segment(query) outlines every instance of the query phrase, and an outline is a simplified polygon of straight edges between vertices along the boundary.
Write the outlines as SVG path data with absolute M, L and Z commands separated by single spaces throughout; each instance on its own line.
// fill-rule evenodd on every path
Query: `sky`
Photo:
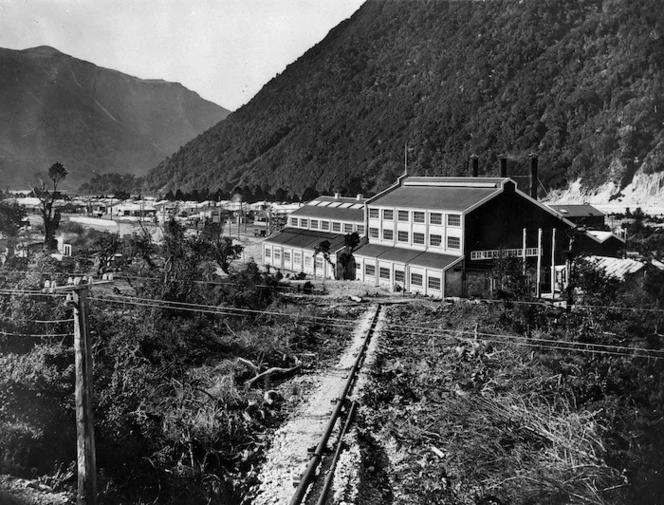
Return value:
M 48 45 L 74 57 L 141 78 L 179 82 L 201 96 L 233 111 L 246 103 L 272 78 L 323 38 L 335 26 L 353 14 L 365 0 L 0 0 L 0 48 L 19 49 Z

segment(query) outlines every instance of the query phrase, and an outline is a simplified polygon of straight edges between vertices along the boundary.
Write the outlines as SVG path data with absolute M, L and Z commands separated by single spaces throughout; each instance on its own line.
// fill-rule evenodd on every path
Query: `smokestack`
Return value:
M 507 158 L 504 156 L 500 156 L 500 177 L 503 178 L 507 177 Z
M 337 200 L 339 200 L 341 195 L 339 194 L 341 193 L 335 193 L 334 195 L 334 199 Z
M 357 194 L 356 199 L 357 201 L 361 201 L 363 198 L 363 194 Z
M 477 177 L 479 176 L 478 157 L 476 154 L 472 154 L 470 158 L 471 158 L 472 170 L 472 177 Z
M 530 194 L 531 198 L 537 200 L 538 176 L 538 158 L 535 154 L 531 154 L 530 157 L 531 162 L 530 163 Z

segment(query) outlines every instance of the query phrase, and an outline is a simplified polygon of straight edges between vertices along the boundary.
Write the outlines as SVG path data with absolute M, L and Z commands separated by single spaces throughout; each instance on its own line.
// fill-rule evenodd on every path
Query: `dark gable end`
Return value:
M 523 248 L 523 230 L 526 229 L 526 248 L 534 248 L 538 247 L 538 229 L 542 229 L 543 262 L 547 263 L 551 262 L 552 230 L 556 228 L 556 262 L 563 262 L 562 251 L 568 247 L 570 230 L 574 227 L 572 223 L 559 217 L 550 209 L 517 190 L 513 181 L 507 181 L 502 192 L 468 212 L 465 216 L 465 240 L 464 255 L 466 259 L 466 269 L 486 269 L 492 261 L 471 259 L 474 251 L 486 251 Z

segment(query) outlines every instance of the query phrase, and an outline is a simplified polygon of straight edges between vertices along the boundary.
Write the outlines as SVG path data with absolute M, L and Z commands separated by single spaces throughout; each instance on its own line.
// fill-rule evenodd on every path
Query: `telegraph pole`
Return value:
M 95 505 L 97 496 L 96 475 L 96 458 L 94 428 L 93 403 L 92 353 L 89 333 L 88 310 L 88 285 L 78 285 L 71 293 L 71 303 L 74 309 L 74 338 L 76 385 L 75 390 L 77 434 L 78 484 L 77 505 Z
M 53 282 L 46 282 L 43 292 L 68 291 L 67 303 L 72 305 L 74 312 L 75 385 L 75 403 L 77 434 L 77 452 L 78 474 L 77 505 L 97 505 L 96 460 L 94 427 L 93 404 L 92 348 L 90 339 L 88 313 L 89 309 L 87 296 L 89 289 L 92 285 L 105 284 L 112 282 L 112 274 L 104 274 L 102 282 L 92 283 L 92 278 L 70 278 L 66 286 L 59 287 Z

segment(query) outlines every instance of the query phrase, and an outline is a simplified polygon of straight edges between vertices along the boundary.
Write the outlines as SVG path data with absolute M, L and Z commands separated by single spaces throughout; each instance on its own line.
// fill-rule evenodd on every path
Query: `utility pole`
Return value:
M 93 389 L 91 344 L 89 335 L 87 285 L 80 285 L 71 292 L 71 303 L 74 309 L 74 335 L 76 386 L 75 390 L 76 406 L 77 440 L 78 482 L 77 505 L 95 505 L 97 496 L 96 475 L 96 460 L 93 409 Z
M 97 505 L 96 462 L 93 405 L 92 347 L 90 342 L 89 323 L 88 317 L 89 309 L 87 296 L 89 289 L 92 285 L 105 284 L 112 282 L 112 274 L 105 274 L 101 282 L 92 283 L 92 278 L 70 278 L 67 286 L 58 287 L 55 282 L 46 282 L 44 292 L 68 291 L 67 303 L 73 305 L 74 315 L 75 384 L 75 403 L 77 434 L 77 448 L 78 476 L 77 505 Z

